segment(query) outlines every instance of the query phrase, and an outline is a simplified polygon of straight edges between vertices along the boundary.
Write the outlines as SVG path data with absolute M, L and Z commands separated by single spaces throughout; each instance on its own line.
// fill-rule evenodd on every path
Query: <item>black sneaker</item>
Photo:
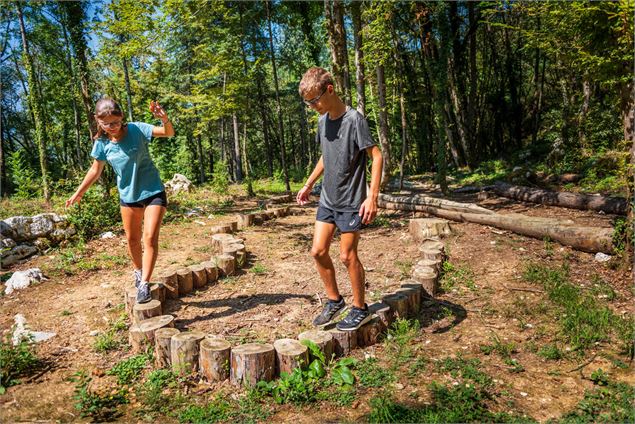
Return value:
M 371 315 L 366 304 L 364 309 L 353 307 L 347 316 L 341 321 L 337 323 L 336 328 L 341 331 L 350 331 L 355 330 L 359 328 L 366 323 L 372 319 Z
M 338 317 L 346 310 L 346 305 L 342 296 L 339 301 L 335 301 L 329 300 L 326 302 L 322 311 L 313 321 L 313 325 L 318 327 L 322 327 L 327 325 L 331 323 Z
M 149 283 L 145 282 L 141 282 L 138 287 L 137 291 L 136 300 L 137 303 L 146 303 L 152 300 L 149 284 Z

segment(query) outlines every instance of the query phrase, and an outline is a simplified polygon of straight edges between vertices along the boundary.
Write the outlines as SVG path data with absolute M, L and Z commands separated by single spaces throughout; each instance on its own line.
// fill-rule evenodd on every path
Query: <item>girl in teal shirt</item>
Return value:
M 114 100 L 109 98 L 102 98 L 95 105 L 95 116 L 98 126 L 91 155 L 95 160 L 77 190 L 66 202 L 66 207 L 80 202 L 83 195 L 94 182 L 98 180 L 106 163 L 110 163 L 117 177 L 117 185 L 120 197 L 120 208 L 128 245 L 128 251 L 135 269 L 134 274 L 137 291 L 137 302 L 144 303 L 151 300 L 149 282 L 157 259 L 159 230 L 167 205 L 166 194 L 157 169 L 148 154 L 148 144 L 152 137 L 170 137 L 174 135 L 174 128 L 163 108 L 157 102 L 151 101 L 150 110 L 156 118 L 161 119 L 163 126 L 157 126 L 138 122 L 124 123 L 122 110 Z

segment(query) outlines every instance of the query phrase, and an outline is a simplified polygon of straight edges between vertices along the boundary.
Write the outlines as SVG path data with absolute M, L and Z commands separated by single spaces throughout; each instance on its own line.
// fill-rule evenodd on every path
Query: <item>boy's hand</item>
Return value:
M 367 197 L 360 208 L 359 212 L 359 216 L 360 216 L 363 224 L 369 224 L 373 221 L 376 216 L 377 212 L 377 200 L 371 197 Z
M 299 205 L 304 205 L 308 203 L 309 201 L 309 197 L 312 187 L 307 185 L 305 185 L 298 193 L 296 197 L 296 200 Z

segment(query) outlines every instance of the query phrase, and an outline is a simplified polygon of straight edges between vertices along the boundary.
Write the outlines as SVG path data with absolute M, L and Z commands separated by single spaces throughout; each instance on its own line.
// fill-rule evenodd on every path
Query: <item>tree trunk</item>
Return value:
M 627 213 L 628 203 L 626 199 L 615 197 L 610 197 L 563 192 L 558 192 L 521 186 L 516 186 L 506 183 L 498 182 L 493 186 L 493 190 L 497 195 L 508 198 L 528 202 L 574 209 L 600 211 L 611 214 L 626 215 Z
M 235 160 L 234 169 L 234 178 L 237 183 L 242 182 L 243 178 L 242 159 L 241 155 L 240 146 L 239 126 L 236 113 L 233 113 L 232 116 L 233 127 L 234 143 L 234 162 Z
M 130 81 L 128 68 L 127 59 L 123 56 L 122 60 L 124 75 L 126 93 L 126 97 L 128 110 L 128 121 L 131 122 L 134 120 L 133 117 L 132 94 L 130 85 Z
M 384 202 L 431 206 L 437 208 L 462 212 L 486 214 L 494 214 L 495 212 L 471 203 L 465 203 L 457 202 L 445 199 L 420 195 L 410 196 L 394 196 L 382 193 L 379 196 L 379 200 Z
M 230 343 L 223 339 L 217 338 L 206 338 L 200 342 L 199 367 L 201 374 L 210 382 L 219 381 L 223 381 L 229 378 L 229 367 L 231 351 L 231 347 Z
M 360 113 L 365 116 L 366 112 L 365 81 L 365 73 L 362 47 L 363 45 L 361 14 L 361 6 L 362 2 L 354 1 L 350 3 L 353 27 L 355 55 L 356 79 L 357 105 L 356 109 Z
M 205 337 L 205 333 L 197 331 L 188 331 L 173 335 L 171 339 L 171 365 L 173 370 L 178 374 L 187 375 L 199 369 L 199 344 Z
M 44 128 L 44 117 L 42 109 L 42 101 L 38 97 L 38 92 L 36 78 L 32 58 L 29 51 L 29 45 L 27 40 L 22 9 L 22 5 L 17 2 L 16 6 L 18 14 L 23 50 L 23 60 L 27 73 L 29 88 L 28 94 L 29 106 L 33 115 L 37 142 L 38 146 L 40 166 L 42 178 L 43 192 L 44 199 L 48 204 L 50 201 L 50 195 L 48 177 L 47 144 L 46 134 Z
M 378 102 L 379 110 L 379 141 L 382 149 L 383 163 L 382 173 L 380 187 L 383 190 L 386 186 L 388 184 L 391 172 L 391 157 L 389 140 L 388 119 L 386 108 L 386 99 L 384 69 L 383 65 L 379 64 L 376 69 L 377 77 Z
M 274 342 L 273 345 L 276 352 L 276 360 L 277 374 L 285 373 L 290 374 L 297 368 L 306 369 L 309 364 L 309 355 L 308 348 L 295 339 L 279 339 Z
M 231 358 L 230 379 L 233 384 L 238 385 L 242 384 L 253 387 L 260 381 L 270 381 L 274 378 L 275 372 L 275 352 L 274 347 L 270 344 L 250 343 L 235 347 L 231 352 Z
M 346 37 L 343 18 L 343 6 L 341 0 L 324 0 L 324 4 L 325 18 L 333 68 L 333 74 L 337 90 L 343 97 L 344 102 L 348 105 L 351 106 L 350 81 L 348 67 L 348 59 L 346 43 Z
M 281 155 L 281 160 L 285 181 L 286 191 L 291 192 L 285 154 L 285 142 L 283 121 L 282 112 L 282 108 L 280 99 L 278 77 L 276 63 L 271 21 L 270 12 L 270 0 L 265 1 L 267 15 L 268 27 L 268 34 L 272 67 L 273 71 L 276 102 L 276 108 L 278 120 L 278 126 Z

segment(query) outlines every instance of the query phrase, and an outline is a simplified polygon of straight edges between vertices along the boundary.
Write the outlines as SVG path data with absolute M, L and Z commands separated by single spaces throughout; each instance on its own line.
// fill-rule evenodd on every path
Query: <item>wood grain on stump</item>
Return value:
M 434 236 L 441 236 L 448 235 L 452 233 L 449 221 L 437 218 L 421 218 L 417 219 L 411 219 L 409 225 L 409 232 L 414 239 L 418 241 Z
M 442 269 L 442 265 L 443 261 L 442 260 L 422 259 L 415 264 L 415 267 L 429 267 L 435 269 L 438 275 L 440 273 Z
M 230 255 L 222 254 L 215 257 L 216 259 L 216 263 L 220 271 L 221 275 L 226 276 L 230 276 L 234 274 L 236 269 L 236 259 Z
M 179 296 L 183 296 L 193 291 L 193 276 L 192 271 L 188 268 L 182 268 L 177 271 L 178 291 Z
M 211 338 L 207 337 L 200 342 L 200 347 L 199 366 L 201 374 L 210 382 L 219 381 L 223 381 L 229 378 L 229 368 L 231 347 L 230 343 L 223 339 L 217 337 Z
M 353 350 L 357 347 L 357 330 L 349 331 L 343 331 L 334 328 L 327 331 L 332 334 L 333 340 L 333 351 L 336 357 L 346 356 Z
M 159 368 L 168 368 L 171 364 L 171 337 L 180 332 L 179 329 L 167 327 L 156 330 L 154 335 L 155 339 L 155 365 Z
M 422 285 L 423 291 L 422 295 L 429 297 L 433 297 L 437 295 L 438 289 L 438 275 L 435 269 L 430 267 L 422 267 L 418 266 L 414 268 L 412 275 L 413 279 Z
M 435 260 L 441 261 L 443 260 L 444 256 L 443 252 L 437 249 L 430 248 L 424 249 L 419 249 L 422 258 L 425 259 Z
M 253 215 L 251 214 L 241 214 L 237 216 L 238 223 L 238 227 L 242 229 L 243 229 L 249 226 L 253 225 Z
M 402 283 L 400 287 L 402 288 L 406 288 L 413 289 L 417 292 L 417 298 L 416 303 L 420 304 L 419 305 L 419 309 L 420 309 L 422 300 L 426 297 L 426 295 L 423 289 L 423 285 L 414 280 L 407 280 Z
M 219 271 L 215 262 L 211 261 L 207 261 L 200 264 L 205 268 L 205 269 L 207 277 L 207 283 L 209 284 L 214 282 L 218 279 L 218 275 Z
M 207 273 L 205 267 L 201 264 L 196 264 L 194 265 L 188 266 L 192 273 L 193 287 L 197 289 L 205 287 L 207 283 Z
M 308 330 L 298 335 L 298 339 L 301 341 L 305 340 L 309 340 L 315 343 L 321 350 L 324 354 L 327 364 L 330 360 L 334 352 L 333 341 L 333 336 L 330 332 L 321 330 Z M 311 358 L 312 361 L 315 358 Z
M 419 246 L 419 250 L 421 251 L 430 249 L 434 250 L 438 250 L 442 252 L 443 254 L 445 251 L 445 247 L 444 243 L 438 240 L 428 239 L 424 240 L 423 240 Z
M 370 321 L 365 324 L 358 329 L 357 330 L 357 343 L 358 347 L 366 347 L 371 346 L 377 344 L 381 337 L 384 327 L 382 321 L 377 317 L 373 317 Z
M 383 297 L 382 302 L 390 306 L 390 307 L 394 312 L 395 319 L 399 318 L 403 319 L 407 319 L 408 309 L 408 299 L 406 295 L 400 294 L 391 294 Z
M 396 290 L 395 291 L 396 294 L 402 294 L 408 297 L 407 303 L 408 307 L 408 317 L 413 318 L 417 316 L 419 312 L 420 306 L 421 297 L 421 293 L 418 289 L 410 288 L 403 288 L 403 287 Z
M 171 341 L 171 364 L 174 371 L 180 374 L 184 375 L 198 370 L 199 360 L 199 342 L 205 338 L 205 333 L 197 331 L 187 331 L 172 336 Z
M 284 372 L 288 374 L 292 373 L 295 368 L 306 368 L 308 365 L 309 357 L 308 348 L 295 339 L 290 339 L 289 338 L 276 340 L 273 344 L 276 354 L 276 363 L 278 374 Z
M 214 235 L 216 234 L 231 233 L 233 228 L 229 225 L 225 224 L 220 224 L 222 225 L 216 225 L 210 228 L 210 234 Z
M 369 305 L 369 312 L 377 316 L 381 321 L 385 329 L 389 329 L 393 323 L 395 319 L 395 314 L 392 308 L 387 304 L 382 302 L 378 302 L 373 304 Z
M 271 381 L 275 375 L 275 352 L 274 347 L 270 344 L 251 343 L 238 346 L 232 349 L 231 353 L 230 370 L 230 381 L 235 385 L 245 384 L 253 387 L 260 381 Z
M 212 235 L 212 246 L 215 252 L 219 253 L 222 252 L 223 247 L 226 243 L 234 240 L 235 239 L 233 235 L 224 233 L 220 233 L 222 234 L 216 234 Z
M 162 315 L 142 321 L 137 324 L 132 324 L 129 330 L 129 342 L 132 348 L 132 351 L 136 353 L 143 352 L 148 345 L 154 345 L 154 336 L 157 329 L 174 326 L 174 317 L 171 315 Z
M 154 317 L 162 315 L 162 303 L 158 300 L 152 300 L 146 303 L 135 304 L 133 308 L 133 322 L 138 323 L 144 320 Z
M 165 298 L 170 299 L 178 299 L 178 278 L 175 270 L 167 270 L 159 273 L 157 280 L 158 283 L 164 286 Z

